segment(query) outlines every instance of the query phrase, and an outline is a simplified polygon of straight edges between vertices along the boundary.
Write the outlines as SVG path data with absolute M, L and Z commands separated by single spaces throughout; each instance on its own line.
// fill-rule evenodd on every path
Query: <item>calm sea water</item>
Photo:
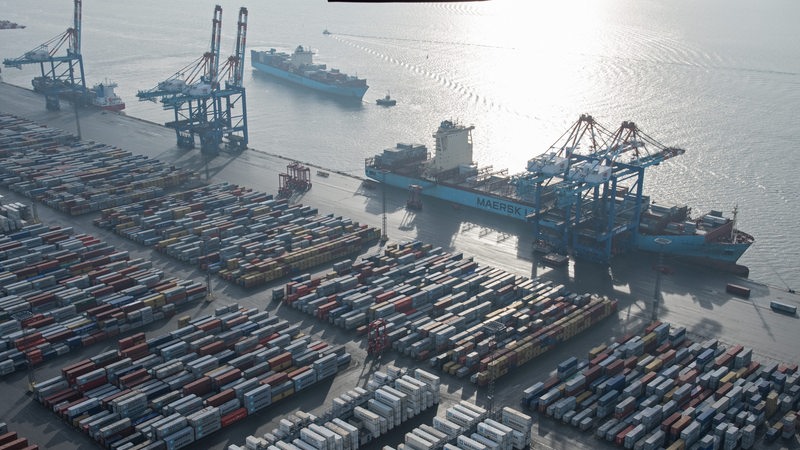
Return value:
M 150 102 L 137 102 L 135 92 L 152 87 L 201 55 L 209 46 L 213 4 L 223 5 L 222 55 L 232 54 L 239 6 L 249 7 L 248 48 L 292 49 L 300 44 L 313 48 L 317 61 L 366 78 L 370 86 L 362 104 L 348 104 L 253 73 L 247 61 L 246 76 L 251 147 L 361 175 L 365 158 L 403 141 L 432 145 L 431 135 L 441 120 L 450 119 L 474 125 L 475 159 L 481 164 L 520 172 L 529 158 L 542 153 L 583 113 L 589 113 L 608 128 L 615 129 L 623 119 L 635 121 L 641 130 L 663 143 L 686 148 L 686 154 L 648 171 L 644 191 L 661 204 L 686 203 L 697 213 L 739 207 L 739 227 L 756 236 L 756 243 L 739 262 L 750 267 L 752 279 L 778 286 L 800 288 L 800 196 L 800 120 L 796 119 L 800 96 L 800 3 L 793 0 L 697 0 L 651 1 L 647 0 L 530 2 L 509 0 L 469 3 L 374 4 L 284 0 L 246 4 L 229 1 L 86 0 L 83 5 L 82 49 L 88 83 L 109 79 L 119 83 L 118 93 L 127 101 L 127 114 L 159 122 L 171 120 L 171 113 Z M 72 22 L 71 0 L 0 0 L 1 18 L 26 25 L 27 29 L 0 31 L 0 58 L 16 57 L 64 31 Z M 23 70 L 3 69 L 4 81 L 27 87 L 37 70 L 31 65 Z M 373 101 L 389 92 L 400 102 L 393 108 L 378 107 Z

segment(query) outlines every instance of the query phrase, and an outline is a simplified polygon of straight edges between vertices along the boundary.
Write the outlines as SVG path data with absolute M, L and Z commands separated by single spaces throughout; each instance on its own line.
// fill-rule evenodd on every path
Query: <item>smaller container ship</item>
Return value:
M 425 145 L 400 143 L 365 161 L 365 173 L 368 179 L 409 191 L 410 198 L 431 197 L 449 202 L 455 207 L 464 206 L 530 223 L 535 237 L 534 250 L 545 254 L 558 253 L 606 263 L 615 255 L 634 250 L 661 253 L 741 274 L 747 269 L 736 262 L 755 240 L 752 236 L 736 229 L 736 215 L 730 219 L 717 210 L 692 218 L 689 206 L 664 206 L 651 201 L 650 197 L 642 194 L 644 167 L 684 153 L 682 149 L 663 147 L 651 154 L 644 153 L 644 138 L 635 133 L 629 143 L 615 142 L 608 150 L 596 149 L 589 155 L 578 155 L 574 147 L 566 146 L 560 156 L 553 152 L 530 159 L 526 172 L 509 176 L 507 170 L 495 170 L 491 167 L 479 168 L 472 160 L 472 127 L 444 120 L 433 136 L 437 145 L 432 156 Z M 617 159 L 614 155 L 627 149 L 629 144 L 638 154 L 636 161 Z M 632 122 L 623 122 L 623 127 L 608 136 L 620 136 L 626 131 L 637 130 Z M 575 128 L 564 135 L 579 136 L 581 130 Z M 600 134 L 585 133 L 596 137 Z
M 268 51 L 251 50 L 251 65 L 257 70 L 304 87 L 341 97 L 361 100 L 368 89 L 367 80 L 343 73 L 333 68 L 328 69 L 325 64 L 314 64 L 313 59 L 313 52 L 302 46 L 298 46 L 291 55 L 284 52 L 279 52 L 273 48 Z
M 114 89 L 118 87 L 117 83 L 105 81 L 105 82 L 95 84 L 89 91 L 89 100 L 92 105 L 105 110 L 114 111 L 120 111 L 124 110 L 126 106 L 124 102 L 115 92 Z

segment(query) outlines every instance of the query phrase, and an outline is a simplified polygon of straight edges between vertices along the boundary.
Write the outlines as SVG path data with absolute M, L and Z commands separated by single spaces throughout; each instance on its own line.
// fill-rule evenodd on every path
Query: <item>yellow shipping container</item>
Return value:
M 726 375 L 722 377 L 720 381 L 720 385 L 730 382 L 732 383 L 738 379 L 738 375 L 736 371 L 731 371 L 726 374 Z
M 651 372 L 656 371 L 660 369 L 663 362 L 663 360 L 659 359 L 655 359 L 649 363 L 645 368 L 646 372 Z
M 685 442 L 681 439 L 679 439 L 674 442 L 668 447 L 667 446 L 667 450 L 684 450 L 685 446 Z

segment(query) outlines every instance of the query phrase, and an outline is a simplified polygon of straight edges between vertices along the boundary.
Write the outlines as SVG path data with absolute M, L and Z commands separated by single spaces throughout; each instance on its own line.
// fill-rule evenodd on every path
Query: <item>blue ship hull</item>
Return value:
M 459 186 L 451 186 L 426 180 L 404 176 L 367 167 L 366 172 L 367 177 L 397 188 L 408 189 L 409 185 L 414 184 L 421 186 L 423 195 L 451 202 L 460 205 L 514 218 L 523 221 L 527 221 L 527 216 L 534 212 L 533 205 L 529 205 L 516 201 L 491 195 L 478 191 Z
M 657 253 L 662 252 L 666 255 L 671 255 L 720 266 L 735 265 L 739 259 L 749 247 L 751 243 L 714 243 L 706 242 L 703 236 L 697 235 L 667 235 L 659 236 L 639 234 L 635 243 L 639 250 Z M 669 239 L 670 243 L 663 246 L 655 242 L 659 238 Z
M 452 186 L 422 179 L 405 176 L 367 166 L 364 171 L 367 177 L 378 182 L 405 190 L 412 184 L 421 186 L 423 195 L 527 222 L 526 216 L 534 212 L 533 206 L 507 198 L 492 195 L 460 186 Z M 640 250 L 674 256 L 712 266 L 726 269 L 736 266 L 736 262 L 749 247 L 751 243 L 718 243 L 706 242 L 702 235 L 652 235 L 638 234 L 633 246 Z M 662 246 L 655 241 L 659 238 L 669 239 L 671 244 Z
M 327 84 L 292 73 L 267 65 L 252 61 L 251 63 L 253 67 L 260 71 L 295 84 L 325 93 L 343 97 L 361 100 L 369 87 L 350 87 Z

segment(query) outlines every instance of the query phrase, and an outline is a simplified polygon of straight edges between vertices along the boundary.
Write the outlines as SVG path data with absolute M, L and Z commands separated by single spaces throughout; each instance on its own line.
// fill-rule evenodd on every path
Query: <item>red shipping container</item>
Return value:
M 17 438 L 17 433 L 12 431 L 11 431 L 1 434 L 0 435 L 0 444 L 5 444 L 14 440 Z
M 293 379 L 298 376 L 310 370 L 310 366 L 305 366 L 298 368 L 288 373 L 288 378 Z
M 731 363 L 734 359 L 734 355 L 729 354 L 725 353 L 716 358 L 715 361 L 714 367 L 716 368 L 723 367 L 730 367 Z
M 140 344 L 146 342 L 146 335 L 140 332 L 128 337 L 119 340 L 119 349 L 124 350 L 134 345 Z
M 675 412 L 666 419 L 662 421 L 660 428 L 664 433 L 669 433 L 671 426 L 683 415 L 679 412 Z
M 610 355 L 606 352 L 602 352 L 592 359 L 589 364 L 590 366 L 594 366 L 598 365 Z
M 211 332 L 218 331 L 222 329 L 222 322 L 218 319 L 214 319 L 198 325 L 197 324 L 197 328 L 202 331 Z
M 143 368 L 127 374 L 123 376 L 118 379 L 118 383 L 120 387 L 131 388 L 148 380 L 152 377 L 150 375 L 145 368 Z
M 225 329 L 230 329 L 236 326 L 237 325 L 239 325 L 248 321 L 248 317 L 244 315 L 242 315 L 234 318 L 228 321 L 225 325 Z
M 236 422 L 246 417 L 247 417 L 247 408 L 240 408 L 221 417 L 221 425 L 223 428 Z
M 206 406 L 219 406 L 231 400 L 236 397 L 234 389 L 227 389 L 206 399 L 205 402 Z
M 223 341 L 216 341 L 205 345 L 199 348 L 197 352 L 201 356 L 212 355 L 224 350 L 226 347 Z
M 269 365 L 272 370 L 281 370 L 284 368 L 288 367 L 287 364 L 291 364 L 292 358 L 290 352 L 285 352 L 269 359 L 268 360 Z M 282 369 L 277 369 L 279 367 Z
M 649 372 L 642 376 L 640 380 L 642 386 L 646 386 L 649 383 L 655 378 L 656 378 L 657 374 L 656 372 Z
M 615 440 L 616 445 L 620 446 L 623 445 L 625 436 L 634 428 L 634 425 L 629 425 L 624 429 L 616 435 Z
M 75 365 L 62 369 L 62 375 L 69 384 L 74 384 L 75 380 L 78 376 L 82 375 L 96 369 L 96 365 L 92 362 L 87 360 L 85 363 L 79 365 Z
M 213 380 L 215 385 L 218 387 L 224 386 L 240 378 L 242 372 L 238 369 L 235 368 L 218 376 Z
M 124 357 L 129 357 L 134 360 L 138 359 L 149 354 L 149 348 L 147 342 L 142 342 L 144 343 L 136 344 L 128 348 L 120 351 Z
M 735 345 L 731 347 L 724 353 L 734 356 L 734 357 L 745 348 L 741 345 Z
M 207 376 L 198 379 L 185 385 L 182 390 L 183 395 L 185 396 L 190 394 L 194 394 L 200 396 L 204 395 L 211 391 L 212 387 L 212 380 Z
M 19 437 L 7 443 L 0 446 L 0 450 L 21 450 L 28 446 L 28 439 L 23 437 Z
M 664 368 L 665 366 L 674 360 L 677 350 L 671 349 L 666 352 L 660 355 L 658 358 L 662 360 L 662 364 Z
M 268 384 L 272 386 L 276 386 L 288 380 L 288 375 L 284 372 L 280 372 L 269 376 L 261 381 L 261 384 Z
M 608 376 L 616 375 L 622 372 L 625 366 L 625 362 L 621 359 L 617 359 L 607 366 L 605 371 Z

